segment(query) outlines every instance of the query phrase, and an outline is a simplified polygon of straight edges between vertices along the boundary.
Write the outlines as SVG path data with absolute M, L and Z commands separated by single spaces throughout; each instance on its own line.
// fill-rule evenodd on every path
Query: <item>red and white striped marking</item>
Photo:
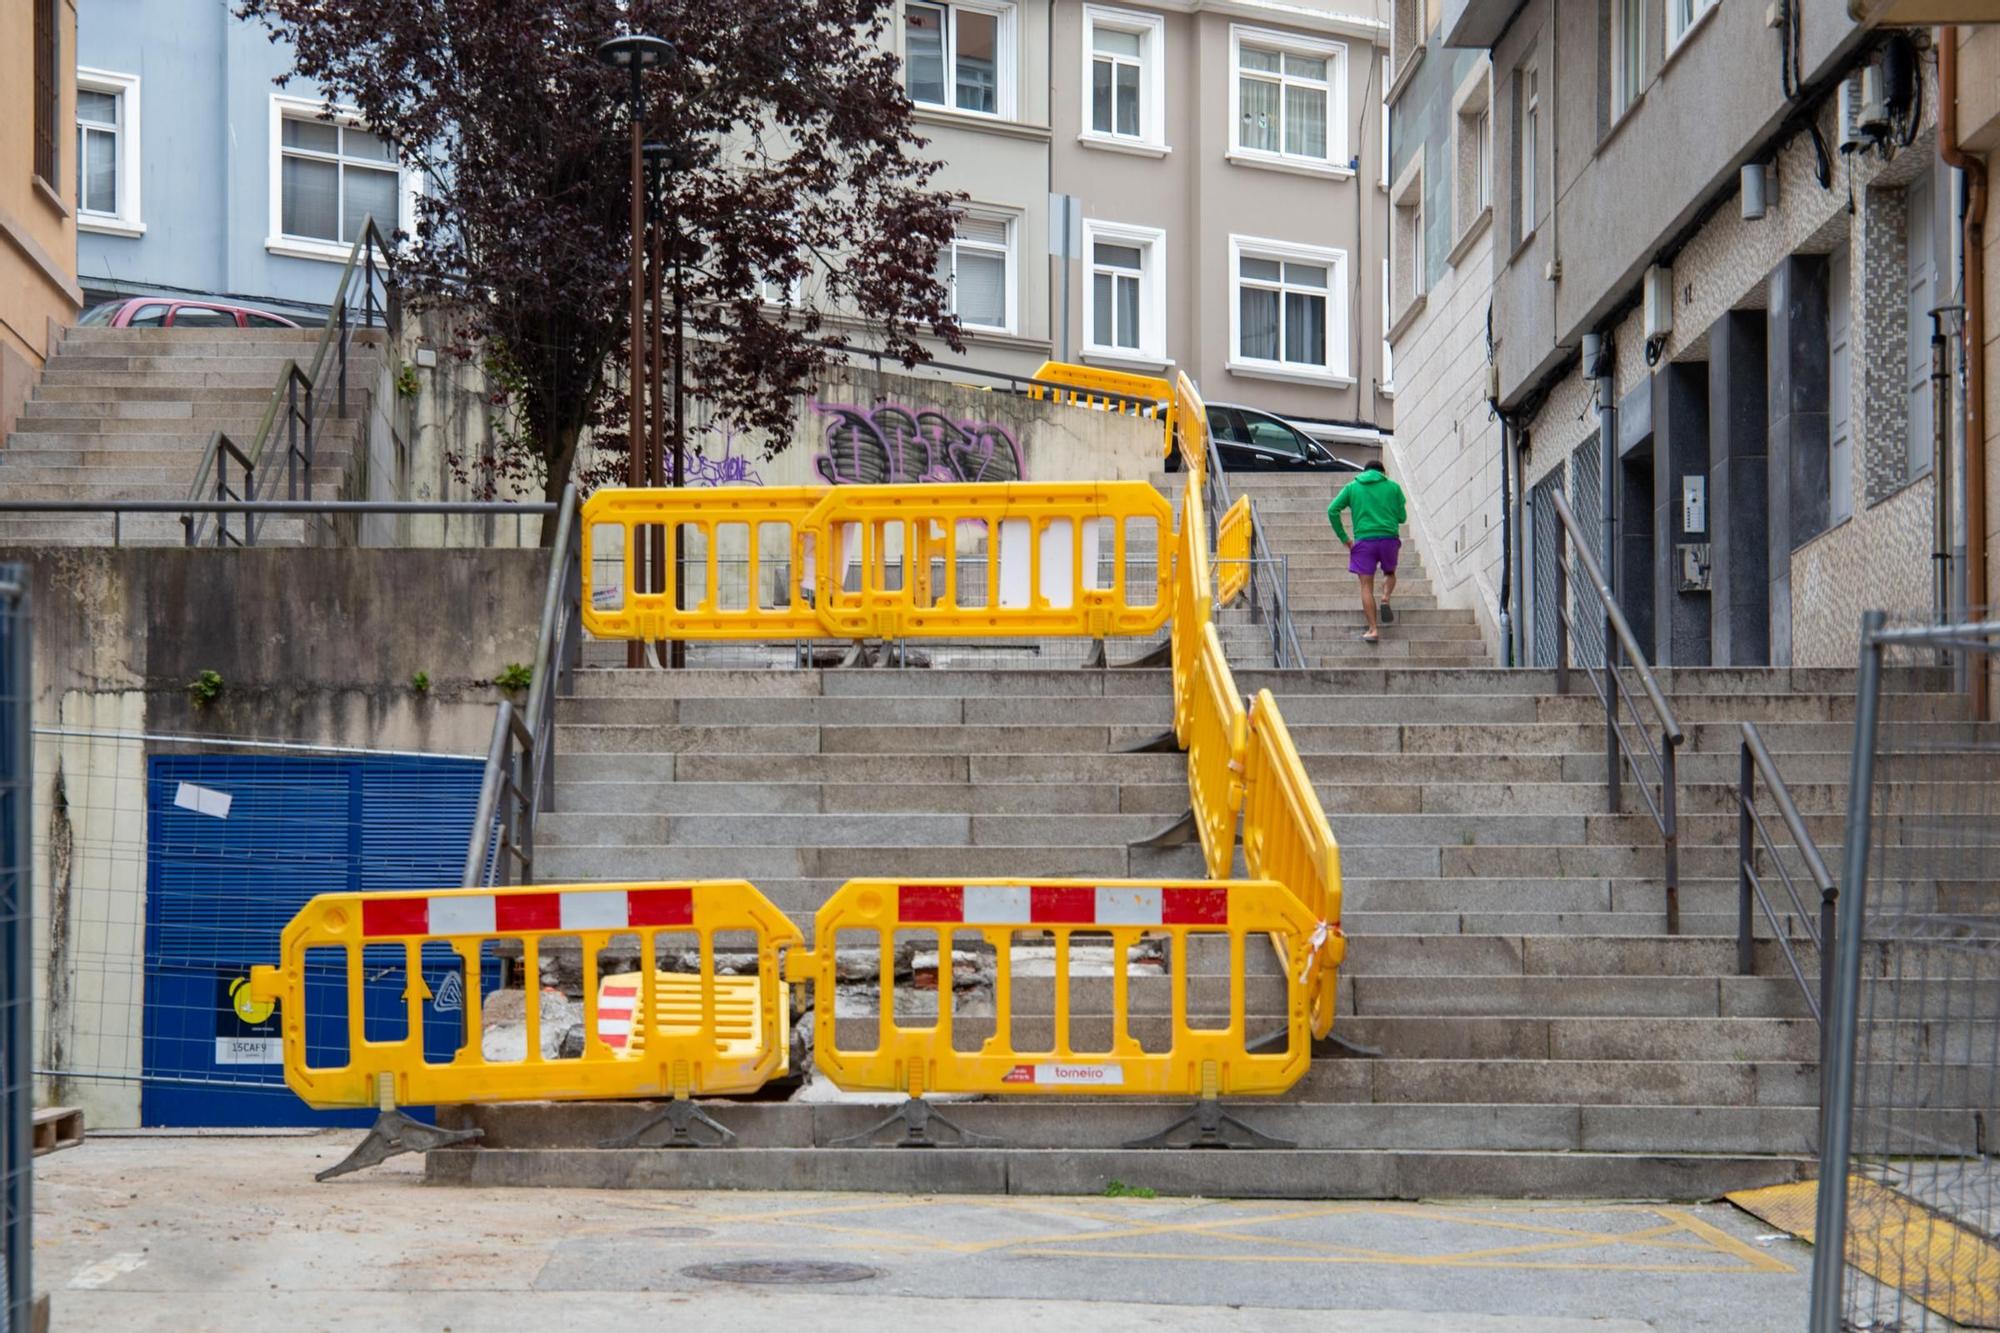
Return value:
M 693 925 L 693 890 L 686 888 L 655 889 L 589 889 L 471 894 L 446 894 L 417 897 L 363 897 L 362 904 L 363 937 L 453 936 L 685 926 Z
M 898 887 L 898 917 L 902 922 L 980 925 L 1223 926 L 1228 925 L 1228 893 L 1225 887 L 1124 887 L 907 884 Z
M 604 1045 L 615 1050 L 625 1049 L 632 1032 L 639 988 L 638 983 L 607 983 L 600 988 L 598 1015 L 598 1034 Z

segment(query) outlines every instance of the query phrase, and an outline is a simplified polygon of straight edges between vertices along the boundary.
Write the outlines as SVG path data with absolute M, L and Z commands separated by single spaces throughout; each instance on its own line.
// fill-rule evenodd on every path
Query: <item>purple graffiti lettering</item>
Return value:
M 760 476 L 750 465 L 750 460 L 735 456 L 733 452 L 734 429 L 725 425 L 719 427 L 722 437 L 720 452 L 713 456 L 703 444 L 697 442 L 694 455 L 686 472 L 689 486 L 710 487 L 733 485 L 760 486 L 764 484 Z
M 888 402 L 867 410 L 851 404 L 814 401 L 809 406 L 828 420 L 824 432 L 824 450 L 813 459 L 818 476 L 832 484 L 1003 482 L 1024 479 L 1025 469 L 1022 451 L 1011 432 L 997 421 L 955 420 L 936 408 L 915 408 Z

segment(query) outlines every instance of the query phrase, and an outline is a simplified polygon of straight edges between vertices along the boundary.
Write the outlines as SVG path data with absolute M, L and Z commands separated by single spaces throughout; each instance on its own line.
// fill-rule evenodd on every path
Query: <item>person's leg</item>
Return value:
M 1395 617 L 1391 602 L 1396 585 L 1396 571 L 1400 540 L 1386 543 L 1384 558 L 1380 558 L 1380 567 L 1385 577 L 1384 587 L 1379 600 L 1379 619 L 1382 624 L 1393 623 Z
M 1357 576 L 1361 603 L 1367 625 L 1366 633 L 1361 637 L 1374 642 L 1379 636 L 1379 627 L 1377 605 L 1374 588 L 1374 577 L 1371 573 Z

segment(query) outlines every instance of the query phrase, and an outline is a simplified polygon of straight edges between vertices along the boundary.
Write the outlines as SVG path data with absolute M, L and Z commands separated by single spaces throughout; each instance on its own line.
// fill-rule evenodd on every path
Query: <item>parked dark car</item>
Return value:
M 78 321 L 80 326 L 147 328 L 297 328 L 301 326 L 289 319 L 264 310 L 222 302 L 158 297 L 135 297 L 108 302 L 89 309 Z
M 1360 463 L 1337 456 L 1296 427 L 1274 415 L 1256 409 L 1228 404 L 1212 403 L 1207 405 L 1207 422 L 1225 472 L 1290 470 L 1353 473 L 1363 470 Z M 1178 455 L 1168 459 L 1169 471 L 1179 466 Z

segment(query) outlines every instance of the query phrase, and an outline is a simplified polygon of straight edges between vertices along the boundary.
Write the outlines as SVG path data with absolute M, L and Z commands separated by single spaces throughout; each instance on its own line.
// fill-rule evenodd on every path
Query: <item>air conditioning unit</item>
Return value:
M 1870 64 L 1861 70 L 1860 132 L 1873 141 L 1879 141 L 1886 137 L 1890 129 L 1890 122 L 1885 95 L 1883 74 L 1880 65 Z
M 1644 334 L 1647 341 L 1663 340 L 1671 334 L 1673 325 L 1672 269 L 1654 264 L 1645 273 L 1643 287 L 1643 308 Z
M 1845 153 L 1863 151 L 1868 145 L 1868 140 L 1861 127 L 1863 95 L 1863 75 L 1856 71 L 1843 80 L 1839 87 L 1837 98 L 1839 151 Z

